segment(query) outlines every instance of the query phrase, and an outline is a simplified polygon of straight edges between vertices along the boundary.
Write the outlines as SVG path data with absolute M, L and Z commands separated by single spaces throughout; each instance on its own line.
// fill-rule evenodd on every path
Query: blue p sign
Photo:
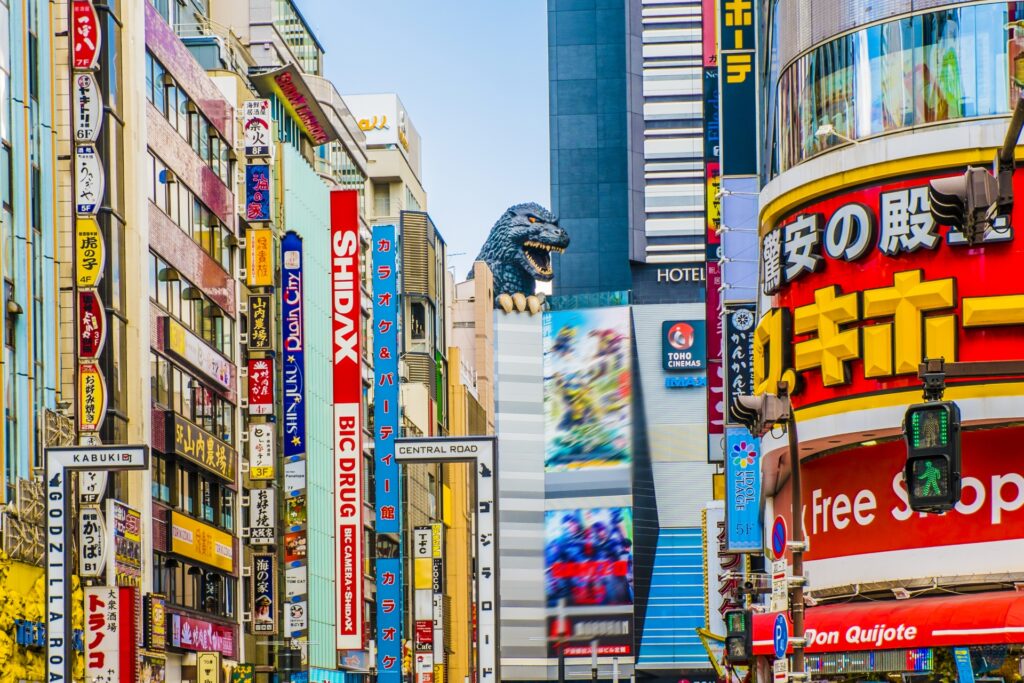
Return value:
M 788 641 L 789 637 L 787 620 L 783 614 L 778 614 L 774 623 L 773 638 L 773 642 L 775 659 L 781 659 L 785 658 L 788 647 Z

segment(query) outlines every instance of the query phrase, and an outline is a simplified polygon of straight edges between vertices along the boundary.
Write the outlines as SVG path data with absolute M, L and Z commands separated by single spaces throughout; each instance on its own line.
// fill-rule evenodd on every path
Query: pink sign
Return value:
M 231 627 L 171 613 L 171 641 L 174 647 L 194 651 L 214 651 L 219 652 L 226 657 L 231 658 L 235 657 L 235 636 L 234 631 Z

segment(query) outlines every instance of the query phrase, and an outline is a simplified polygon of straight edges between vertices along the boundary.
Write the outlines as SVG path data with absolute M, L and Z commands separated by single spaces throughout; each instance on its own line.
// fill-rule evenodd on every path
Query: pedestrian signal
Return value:
M 725 656 L 727 663 L 731 666 L 750 664 L 754 660 L 753 649 L 752 624 L 753 620 L 751 610 L 736 609 L 725 612 L 724 618 L 726 627 L 725 650 Z
M 950 510 L 959 502 L 961 494 L 960 415 L 958 405 L 951 402 L 931 402 L 912 406 L 905 413 L 904 430 L 908 451 L 904 474 L 910 506 L 914 511 L 938 513 Z

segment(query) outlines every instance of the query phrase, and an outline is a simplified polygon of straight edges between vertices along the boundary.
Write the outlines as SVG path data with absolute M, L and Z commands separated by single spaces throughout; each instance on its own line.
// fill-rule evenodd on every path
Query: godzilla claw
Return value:
M 526 297 L 522 292 L 517 292 L 512 295 L 512 299 L 516 310 L 523 313 L 526 309 Z
M 540 312 L 542 304 L 542 299 L 536 296 L 532 295 L 526 298 L 527 307 L 531 315 L 534 315 Z
M 506 314 L 511 313 L 513 309 L 513 302 L 512 298 L 509 294 L 503 293 L 498 295 L 496 302 Z

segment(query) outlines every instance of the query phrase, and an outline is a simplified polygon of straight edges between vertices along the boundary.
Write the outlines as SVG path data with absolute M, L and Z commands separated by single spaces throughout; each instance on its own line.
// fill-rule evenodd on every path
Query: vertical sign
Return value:
M 104 377 L 98 366 L 92 363 L 79 365 L 79 409 L 78 413 L 79 431 L 98 432 L 105 416 L 106 402 L 106 390 Z
M 275 567 L 276 561 L 276 555 L 268 554 L 253 554 L 252 589 L 252 630 L 253 634 L 272 635 L 277 634 L 277 620 L 276 616 L 278 599 Z
M 265 222 L 270 220 L 270 197 L 269 164 L 248 164 L 245 170 L 246 192 L 246 219 L 250 222 Z
M 413 529 L 413 589 L 414 649 L 418 652 L 433 652 L 432 593 L 432 530 L 430 526 L 418 526 Z
M 707 286 L 705 310 L 707 324 L 707 355 L 708 359 L 707 380 L 708 457 L 709 462 L 722 462 L 723 457 L 724 417 L 724 386 L 723 345 L 723 320 L 721 308 L 721 293 L 722 279 L 720 261 L 710 259 L 707 263 Z
M 74 69 L 91 70 L 96 68 L 99 60 L 101 40 L 98 17 L 91 0 L 72 0 L 72 23 L 71 30 L 72 52 L 72 65 Z
M 249 358 L 248 363 L 248 410 L 250 415 L 272 415 L 274 410 L 273 361 L 269 358 Z
M 331 193 L 331 256 L 333 396 L 335 517 L 336 601 L 336 649 L 361 649 L 363 645 L 363 626 L 362 469 L 362 429 L 361 312 L 360 293 L 361 289 L 358 196 L 356 190 L 336 190 Z
M 107 518 L 110 530 L 110 546 L 113 559 L 108 568 L 108 583 L 113 585 L 140 588 L 142 583 L 142 517 L 141 512 L 119 501 L 107 500 Z
M 105 247 L 98 223 L 94 216 L 81 216 L 76 218 L 75 229 L 76 283 L 79 288 L 95 288 L 102 277 L 105 263 Z
M 78 294 L 78 354 L 80 359 L 94 360 L 98 358 L 104 346 L 106 333 L 106 316 L 98 292 L 91 290 L 80 290 Z
M 73 118 L 75 141 L 80 142 L 96 142 L 102 123 L 102 102 L 95 75 L 89 72 L 76 73 L 74 77 L 75 86 Z
M 755 0 L 719 0 L 719 44 L 721 140 L 722 175 L 755 175 L 757 171 L 758 132 L 757 119 L 757 74 L 755 18 Z
M 256 545 L 274 544 L 276 533 L 276 503 L 274 489 L 266 488 L 250 489 L 249 524 L 249 539 L 251 544 Z
M 400 468 L 395 459 L 395 439 L 399 433 L 398 329 L 397 252 L 398 246 L 395 225 L 374 226 L 372 237 L 372 249 L 374 345 L 373 349 L 374 369 L 375 480 L 376 528 L 378 533 L 400 533 L 400 498 L 399 494 Z M 402 620 L 398 618 L 383 620 L 378 616 L 376 638 L 378 649 L 378 671 L 390 681 L 399 681 L 401 674 Z M 402 593 L 384 584 L 383 564 L 391 564 L 395 560 L 377 559 L 376 588 L 378 595 L 389 592 Z M 382 667 L 386 658 L 400 662 L 395 670 L 386 670 Z
M 761 478 L 760 443 L 744 427 L 728 427 L 726 431 L 725 494 L 726 548 L 728 552 L 753 553 L 763 553 L 764 538 L 762 525 L 760 500 Z
M 106 530 L 102 513 L 97 507 L 84 507 L 80 510 L 79 527 L 79 544 L 80 572 L 82 577 L 97 578 L 102 575 L 106 564 Z
M 305 454 L 306 418 L 304 388 L 305 384 L 303 283 L 302 238 L 294 232 L 287 232 L 281 241 L 282 259 L 282 292 L 281 323 L 283 335 L 282 349 L 284 413 L 284 454 L 285 458 Z
M 753 347 L 756 316 L 756 306 L 752 303 L 729 303 L 724 306 L 724 340 L 725 388 L 726 424 L 733 425 L 742 424 L 732 412 L 732 398 L 741 395 L 749 395 L 753 393 Z
M 76 145 L 75 159 L 76 212 L 80 215 L 96 215 L 102 202 L 105 185 L 103 166 L 95 145 L 88 143 Z
M 273 480 L 275 476 L 275 458 L 274 449 L 275 437 L 273 424 L 257 423 L 250 423 L 248 437 L 249 459 L 249 476 L 251 480 Z
M 375 372 L 374 399 L 376 498 L 376 526 L 378 533 L 399 533 L 399 467 L 394 458 L 394 441 L 399 431 L 398 338 L 397 243 L 395 225 L 382 225 L 373 228 L 373 272 L 374 368 Z
M 273 319 L 270 294 L 250 294 L 248 298 L 249 326 L 247 347 L 248 351 L 269 351 L 273 349 L 272 340 L 273 336 L 272 329 Z
M 166 597 L 161 594 L 147 594 L 143 600 L 143 631 L 144 635 L 143 642 L 146 649 L 158 652 L 165 652 L 167 639 L 166 618 Z
M 249 156 L 270 156 L 272 152 L 270 129 L 271 121 L 270 100 L 263 99 L 243 101 L 242 113 L 244 140 L 244 155 Z
M 119 599 L 118 588 L 114 586 L 90 586 L 85 588 L 85 629 L 83 638 L 86 649 L 85 656 L 85 683 L 120 683 L 119 638 Z
M 246 242 L 247 261 L 246 284 L 250 287 L 268 287 L 274 285 L 273 240 L 273 233 L 271 229 L 263 228 L 249 230 Z
M 444 575 L 443 546 L 443 524 L 435 523 L 430 526 L 431 540 L 431 589 L 432 599 L 431 604 L 433 656 L 434 670 L 434 683 L 443 683 L 443 674 L 445 662 L 444 633 Z
M 377 645 L 377 670 L 379 683 L 399 683 L 403 680 L 402 671 L 402 640 L 401 636 L 402 616 L 402 601 L 401 560 L 397 558 L 378 558 L 376 567 L 380 580 L 378 584 L 377 607 L 378 640 Z

